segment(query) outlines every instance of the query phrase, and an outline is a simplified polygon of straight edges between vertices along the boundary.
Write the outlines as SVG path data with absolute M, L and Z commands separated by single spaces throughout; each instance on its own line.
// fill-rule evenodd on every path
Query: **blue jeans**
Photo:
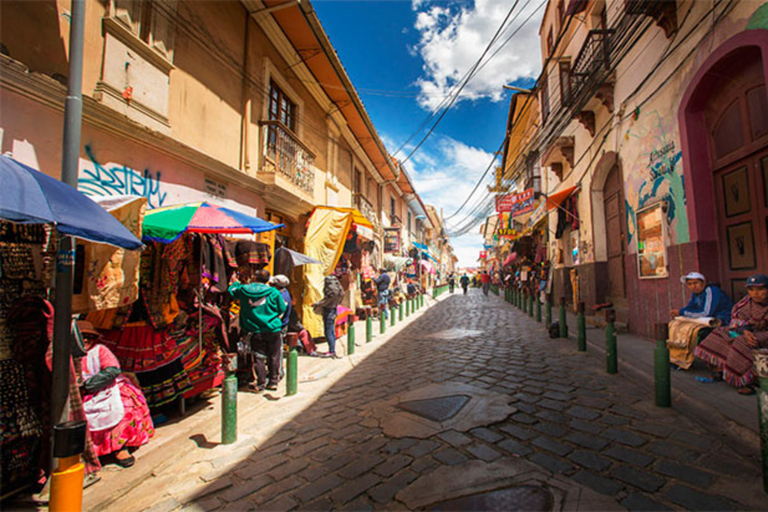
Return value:
M 324 308 L 322 314 L 324 326 L 324 333 L 328 343 L 329 352 L 335 355 L 335 344 L 336 340 L 335 331 L 335 322 L 337 315 L 337 311 L 336 306 L 332 308 Z
M 387 308 L 390 290 L 378 291 L 378 305 L 380 313 L 387 320 Z

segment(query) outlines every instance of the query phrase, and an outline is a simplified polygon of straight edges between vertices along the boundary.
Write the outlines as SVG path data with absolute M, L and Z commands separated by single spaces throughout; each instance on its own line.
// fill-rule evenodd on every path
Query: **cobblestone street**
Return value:
M 724 441 L 675 410 L 654 407 L 652 389 L 640 389 L 623 375 L 605 375 L 603 361 L 593 354 L 577 353 L 574 340 L 549 339 L 544 328 L 497 296 L 484 297 L 477 289 L 468 296 L 457 294 L 442 298 L 303 408 L 260 443 L 247 443 L 223 456 L 201 456 L 197 450 L 114 502 L 116 507 L 171 509 L 188 506 L 198 510 L 229 509 L 390 509 L 423 508 L 464 496 L 522 485 L 521 474 L 544 475 L 527 480 L 530 499 L 540 489 L 549 489 L 551 496 L 540 502 L 510 502 L 529 509 L 572 508 L 595 510 L 612 508 L 717 510 L 764 509 L 768 503 L 760 485 L 760 467 L 732 453 Z M 443 386 L 450 397 L 474 397 L 487 407 L 440 417 L 453 402 L 434 402 Z M 240 433 L 255 438 L 269 421 L 262 413 L 249 422 L 242 399 Z M 391 399 L 398 396 L 436 416 L 431 422 L 397 408 Z M 295 399 L 282 399 L 261 411 L 275 410 Z M 493 398 L 504 397 L 501 404 L 488 405 Z

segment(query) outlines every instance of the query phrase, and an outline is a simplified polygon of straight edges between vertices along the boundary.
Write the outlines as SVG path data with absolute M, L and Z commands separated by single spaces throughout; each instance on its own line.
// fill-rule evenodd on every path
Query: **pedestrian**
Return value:
M 288 277 L 282 274 L 278 274 L 271 277 L 269 283 L 269 284 L 274 287 L 280 292 L 281 296 L 288 306 L 285 312 L 282 316 L 281 339 L 280 362 L 279 361 L 280 373 L 281 380 L 283 376 L 283 347 L 285 343 L 285 338 L 288 331 L 288 325 L 293 308 L 291 295 L 287 288 L 290 284 L 290 281 Z
M 481 276 L 482 290 L 484 295 L 487 296 L 489 291 L 490 285 L 490 275 L 489 275 L 487 270 L 483 270 L 481 274 Z
M 261 392 L 264 388 L 276 391 L 280 376 L 281 335 L 283 326 L 283 316 L 287 310 L 288 306 L 277 288 L 269 286 L 270 274 L 266 269 L 255 272 L 255 282 L 250 284 L 242 284 L 236 280 L 229 288 L 229 294 L 240 301 L 240 327 L 248 338 L 254 360 L 254 370 L 256 374 L 256 390 Z
M 328 345 L 328 349 L 327 356 L 334 358 L 339 358 L 335 351 L 335 344 L 336 340 L 335 329 L 335 322 L 337 314 L 337 307 L 340 303 L 343 297 L 343 290 L 339 281 L 334 274 L 325 277 L 324 284 L 324 298 L 313 304 L 313 310 L 317 313 L 322 315 L 324 326 L 324 332 Z
M 374 281 L 376 285 L 378 296 L 377 304 L 378 304 L 380 314 L 386 319 L 387 317 L 387 304 L 389 297 L 389 287 L 391 282 L 392 281 L 385 268 L 380 268 L 380 274 Z
M 465 272 L 460 279 L 460 283 L 463 290 L 464 295 L 466 295 L 468 291 L 468 288 L 470 280 L 466 273 Z
M 452 295 L 454 293 L 455 283 L 455 273 L 451 272 L 448 277 L 449 291 Z

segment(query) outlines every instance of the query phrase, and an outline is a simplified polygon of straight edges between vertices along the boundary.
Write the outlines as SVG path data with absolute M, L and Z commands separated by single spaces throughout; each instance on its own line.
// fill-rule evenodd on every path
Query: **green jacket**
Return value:
M 281 317 L 287 309 L 287 305 L 276 288 L 262 283 L 255 283 L 244 285 L 236 281 L 229 288 L 229 292 L 232 296 L 240 301 L 240 326 L 244 331 L 257 333 L 270 332 L 279 332 L 282 328 L 282 321 Z

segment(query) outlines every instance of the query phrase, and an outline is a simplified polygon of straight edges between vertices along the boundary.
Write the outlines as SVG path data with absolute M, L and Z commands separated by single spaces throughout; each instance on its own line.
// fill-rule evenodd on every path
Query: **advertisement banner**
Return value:
M 511 217 L 514 217 L 528 212 L 532 210 L 534 205 L 534 192 L 532 188 L 517 194 L 511 194 L 496 197 L 496 211 L 500 213 L 509 213 Z
M 384 253 L 400 252 L 401 243 L 400 242 L 400 228 L 384 228 Z

